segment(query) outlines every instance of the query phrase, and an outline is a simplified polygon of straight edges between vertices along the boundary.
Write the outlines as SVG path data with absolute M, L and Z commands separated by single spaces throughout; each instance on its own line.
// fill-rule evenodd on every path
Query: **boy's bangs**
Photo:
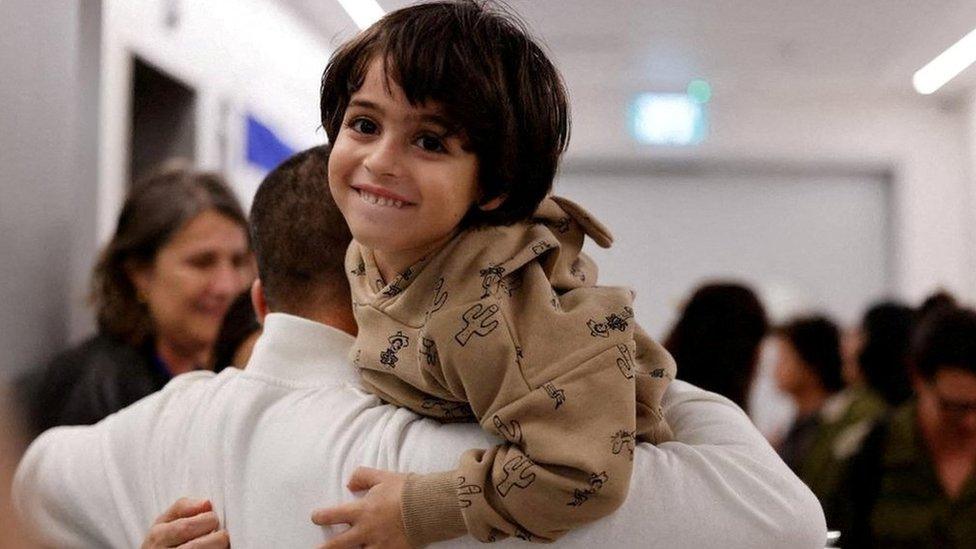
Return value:
M 471 54 L 457 37 L 450 36 L 452 29 L 441 28 L 433 32 L 412 32 L 406 28 L 390 33 L 378 44 L 374 55 L 369 56 L 371 61 L 377 54 L 385 58 L 385 68 L 388 79 L 401 87 L 406 98 L 411 105 L 418 106 L 436 102 L 443 110 L 443 116 L 453 123 L 452 131 L 466 133 L 469 137 L 478 130 L 477 116 L 484 115 L 484 88 L 490 81 L 484 67 L 479 68 Z

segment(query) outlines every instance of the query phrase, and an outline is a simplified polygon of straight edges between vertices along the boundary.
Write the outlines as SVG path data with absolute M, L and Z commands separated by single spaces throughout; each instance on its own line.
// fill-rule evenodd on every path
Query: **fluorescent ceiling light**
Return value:
M 361 30 L 364 30 L 380 19 L 385 13 L 381 6 L 374 0 L 338 0 L 341 5 Z
M 921 94 L 931 94 L 940 88 L 976 61 L 976 28 L 916 72 L 913 77 L 913 84 L 917 92 Z

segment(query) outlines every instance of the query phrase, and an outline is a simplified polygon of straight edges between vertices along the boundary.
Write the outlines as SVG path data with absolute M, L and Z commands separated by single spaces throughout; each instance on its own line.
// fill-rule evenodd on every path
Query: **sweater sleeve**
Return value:
M 185 402 L 197 400 L 183 388 L 212 375 L 208 372 L 196 372 L 179 376 L 162 391 L 153 394 L 93 425 L 85 426 L 56 427 L 45 432 L 31 444 L 17 468 L 12 489 L 13 504 L 31 528 L 37 531 L 45 545 L 57 547 L 135 547 L 141 543 L 154 518 L 165 508 L 155 497 L 156 476 L 153 472 L 178 467 L 185 455 L 174 441 L 186 431 L 163 428 L 167 409 L 187 409 Z M 171 439 L 158 438 L 169 431 Z M 167 464 L 162 470 L 154 464 Z
M 461 535 L 465 532 L 486 543 L 511 536 L 542 543 L 555 540 L 570 530 L 608 515 L 622 504 L 628 492 L 635 444 L 642 434 L 656 437 L 668 431 L 660 413 L 660 398 L 674 370 L 667 354 L 657 347 L 649 353 L 637 346 L 642 339 L 635 335 L 630 291 L 619 288 L 581 288 L 556 297 L 542 272 L 527 272 L 518 285 L 520 292 L 503 292 L 432 319 L 429 334 L 439 334 L 436 378 L 459 400 L 467 401 L 482 427 L 506 441 L 505 445 L 465 452 L 450 484 L 443 473 L 412 477 L 405 489 L 403 514 L 410 541 L 416 546 Z M 641 361 L 650 357 L 667 362 L 654 369 Z M 640 396 L 658 399 L 638 405 Z M 454 507 L 446 503 L 453 490 Z M 438 509 L 438 513 L 422 513 L 422 509 Z M 648 389 L 639 396 L 638 386 Z
M 119 414 L 114 415 L 94 425 L 56 427 L 45 432 L 31 444 L 17 469 L 12 490 L 15 505 L 30 526 L 39 533 L 45 545 L 60 547 L 137 547 L 151 522 L 147 508 L 152 505 L 135 494 L 151 493 L 146 488 L 148 480 L 139 465 L 147 463 L 145 436 L 117 437 L 120 432 L 129 435 L 137 432 L 128 425 L 147 426 L 161 400 L 158 393 Z

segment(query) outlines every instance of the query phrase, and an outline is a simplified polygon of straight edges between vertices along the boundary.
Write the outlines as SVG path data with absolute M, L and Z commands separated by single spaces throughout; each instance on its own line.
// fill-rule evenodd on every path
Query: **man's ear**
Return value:
M 478 203 L 478 208 L 482 211 L 492 211 L 498 208 L 505 202 L 507 198 L 507 194 L 502 194 L 484 202 Z
M 251 299 L 255 314 L 259 323 L 264 324 L 264 320 L 268 313 L 270 312 L 268 307 L 263 288 L 263 284 L 260 278 L 256 278 L 253 283 L 251 289 Z

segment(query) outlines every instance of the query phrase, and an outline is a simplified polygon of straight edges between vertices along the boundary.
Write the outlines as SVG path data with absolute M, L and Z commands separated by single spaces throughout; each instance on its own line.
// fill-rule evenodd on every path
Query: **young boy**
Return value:
M 568 108 L 561 77 L 543 52 L 512 19 L 470 0 L 420 4 L 393 12 L 338 50 L 324 71 L 321 94 L 322 122 L 333 145 L 329 169 L 330 188 L 356 239 L 346 256 L 359 332 L 353 354 L 367 388 L 387 401 L 445 421 L 475 421 L 507 442 L 492 449 L 465 452 L 456 471 L 409 476 L 393 496 L 399 516 L 388 527 L 401 527 L 414 547 L 468 533 L 484 542 L 514 535 L 533 541 L 550 541 L 574 527 L 610 514 L 627 496 L 635 440 L 662 441 L 671 435 L 661 416 L 660 399 L 675 370 L 670 356 L 634 324 L 630 289 L 595 286 L 596 268 L 580 251 L 585 234 L 606 248 L 611 242 L 610 234 L 575 203 L 548 195 L 568 134 Z M 356 519 L 336 512 L 318 522 L 354 524 L 339 543 L 370 544 L 380 539 L 357 528 Z

